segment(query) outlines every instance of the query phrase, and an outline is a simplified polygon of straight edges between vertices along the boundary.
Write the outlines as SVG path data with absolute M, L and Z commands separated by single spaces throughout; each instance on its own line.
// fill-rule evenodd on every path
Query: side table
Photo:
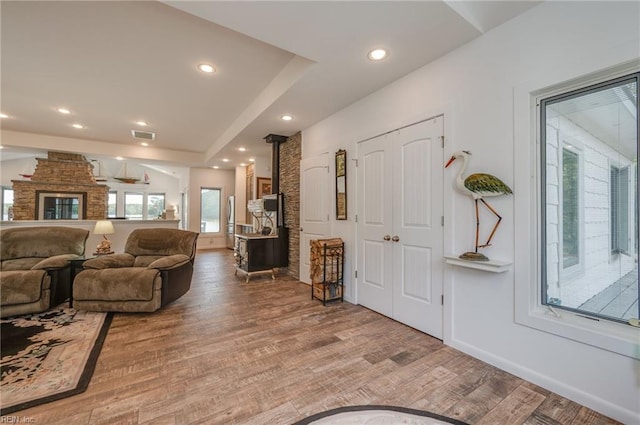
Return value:
M 69 307 L 72 308 L 73 306 L 73 283 L 77 274 L 83 270 L 83 265 L 84 261 L 91 259 L 96 257 L 83 257 L 70 260 L 70 281 L 69 288 L 70 286 L 69 301 Z

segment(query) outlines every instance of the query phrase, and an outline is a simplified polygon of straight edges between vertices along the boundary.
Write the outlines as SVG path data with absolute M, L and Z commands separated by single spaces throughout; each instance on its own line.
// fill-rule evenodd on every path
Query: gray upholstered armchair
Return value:
M 79 258 L 84 254 L 86 241 L 89 234 L 89 230 L 60 226 L 5 228 L 0 233 L 1 254 L 0 279 L 0 317 L 6 317 L 44 311 L 61 303 L 69 297 L 70 275 L 70 260 Z
M 93 311 L 138 312 L 152 312 L 184 295 L 190 287 L 198 233 L 174 229 L 153 228 L 155 229 L 136 229 L 129 235 L 125 247 L 125 252 L 101 256 L 83 262 L 83 270 L 76 275 L 73 284 L 73 306 L 77 309 Z

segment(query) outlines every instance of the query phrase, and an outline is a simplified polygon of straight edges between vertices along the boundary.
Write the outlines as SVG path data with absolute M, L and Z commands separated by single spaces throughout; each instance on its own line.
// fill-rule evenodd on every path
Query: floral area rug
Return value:
M 24 315 L 0 320 L 1 353 L 0 414 L 5 415 L 41 404 L 78 394 L 86 390 L 92 375 L 112 318 L 112 314 L 78 311 L 62 305 L 42 313 Z
M 459 425 L 469 425 L 464 422 L 425 411 L 393 406 L 367 405 L 351 406 L 334 409 L 313 415 L 293 424 L 294 425 L 403 425 L 446 425 L 450 424 Z

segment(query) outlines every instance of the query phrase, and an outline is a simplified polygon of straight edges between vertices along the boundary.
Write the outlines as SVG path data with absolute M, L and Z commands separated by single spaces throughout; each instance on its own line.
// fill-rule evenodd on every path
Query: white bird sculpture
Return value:
M 474 199 L 476 220 L 475 251 L 462 254 L 459 258 L 478 261 L 489 261 L 485 255 L 478 253 L 478 249 L 489 246 L 492 239 L 502 219 L 502 218 L 483 198 L 487 197 L 504 195 L 513 193 L 510 187 L 498 178 L 492 175 L 483 173 L 478 173 L 472 174 L 463 179 L 463 175 L 467 167 L 469 158 L 471 152 L 465 150 L 455 152 L 445 166 L 445 168 L 449 167 L 456 159 L 462 159 L 462 165 L 456 177 L 455 182 L 457 189 L 462 193 L 470 196 Z M 479 246 L 479 228 L 480 224 L 478 210 L 478 201 L 480 201 L 497 217 L 497 221 L 488 238 L 485 244 Z

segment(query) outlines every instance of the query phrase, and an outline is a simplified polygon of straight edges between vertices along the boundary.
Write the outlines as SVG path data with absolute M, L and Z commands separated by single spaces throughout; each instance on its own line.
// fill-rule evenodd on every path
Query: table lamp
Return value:
M 97 246 L 96 251 L 93 255 L 101 255 L 112 254 L 111 247 L 111 242 L 107 239 L 106 234 L 114 234 L 115 230 L 113 224 L 108 220 L 98 220 L 95 225 L 93 232 L 94 234 L 103 235 L 104 240 L 101 241 Z

